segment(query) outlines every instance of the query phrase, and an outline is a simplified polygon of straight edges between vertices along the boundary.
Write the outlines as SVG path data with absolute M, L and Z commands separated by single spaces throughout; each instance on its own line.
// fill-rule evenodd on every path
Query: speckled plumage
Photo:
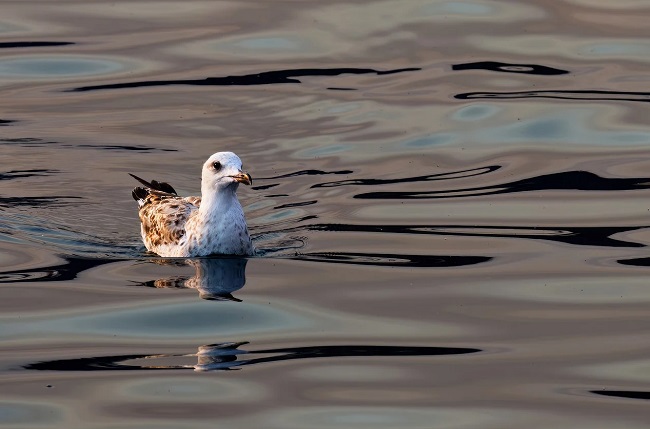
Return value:
M 148 250 L 164 257 L 195 257 L 216 254 L 241 255 L 252 255 L 254 251 L 248 231 L 242 207 L 237 198 L 236 191 L 239 183 L 251 185 L 251 176 L 241 171 L 241 161 L 233 152 L 219 152 L 211 156 L 203 165 L 202 176 L 202 196 L 180 197 L 168 183 L 154 181 L 147 182 L 133 175 L 145 187 L 136 187 L 132 193 L 139 206 L 139 214 L 143 242 Z

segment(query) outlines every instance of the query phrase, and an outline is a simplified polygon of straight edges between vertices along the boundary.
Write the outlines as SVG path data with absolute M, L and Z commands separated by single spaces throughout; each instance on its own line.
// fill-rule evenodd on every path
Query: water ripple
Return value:
M 302 83 L 297 77 L 320 76 L 336 76 L 346 74 L 364 74 L 387 75 L 420 70 L 420 68 L 408 68 L 388 70 L 378 70 L 367 68 L 335 68 L 331 69 L 299 69 L 271 71 L 239 76 L 211 77 L 200 79 L 168 80 L 134 82 L 80 87 L 75 88 L 69 91 L 79 92 L 114 89 L 177 85 L 241 86 L 279 84 L 292 83 Z
M 291 259 L 332 263 L 360 265 L 383 266 L 426 267 L 455 267 L 471 265 L 487 262 L 494 258 L 483 256 L 450 256 L 428 255 L 387 254 L 371 253 L 359 253 L 337 252 L 318 253 L 303 253 Z
M 463 100 L 476 99 L 526 99 L 537 98 L 585 101 L 613 101 L 650 102 L 650 92 L 631 92 L 619 91 L 597 90 L 537 90 L 533 91 L 495 92 L 471 92 L 456 94 L 454 98 Z
M 452 66 L 452 70 L 470 70 L 474 69 L 510 73 L 544 75 L 546 76 L 568 74 L 569 71 L 541 65 L 533 64 L 512 64 L 493 61 L 481 61 L 477 62 L 456 64 Z
M 643 189 L 650 188 L 650 177 L 626 178 L 607 178 L 588 171 L 566 171 L 527 178 L 511 182 L 507 182 L 494 185 L 438 191 L 390 191 L 362 193 L 353 196 L 358 199 L 434 199 L 472 197 L 482 195 L 489 195 L 554 190 L 608 191 L 619 191 Z M 398 179 L 404 182 L 415 182 L 426 180 L 431 176 L 422 176 L 418 177 Z M 356 183 L 366 185 L 383 184 L 371 181 Z

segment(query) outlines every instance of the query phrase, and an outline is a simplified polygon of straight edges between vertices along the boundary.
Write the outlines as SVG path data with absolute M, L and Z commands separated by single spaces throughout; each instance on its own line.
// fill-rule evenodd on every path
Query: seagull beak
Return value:
M 246 185 L 251 185 L 252 183 L 252 178 L 248 173 L 244 172 L 239 172 L 241 173 L 231 176 L 236 182 L 242 183 Z

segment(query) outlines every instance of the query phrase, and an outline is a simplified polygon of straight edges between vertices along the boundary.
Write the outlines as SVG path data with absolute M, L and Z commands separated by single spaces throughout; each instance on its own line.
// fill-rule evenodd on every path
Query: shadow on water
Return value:
M 210 77 L 203 79 L 166 80 L 154 81 L 146 81 L 101 85 L 78 87 L 68 91 L 80 92 L 113 89 L 165 86 L 176 85 L 221 86 L 243 86 L 276 84 L 297 83 L 303 83 L 298 78 L 302 77 L 319 76 L 336 76 L 346 74 L 352 74 L 356 75 L 365 74 L 386 75 L 422 70 L 419 68 L 407 68 L 381 71 L 369 68 L 333 68 L 329 69 L 297 69 L 270 71 L 253 74 L 238 76 Z M 349 88 L 341 88 L 345 90 Z
M 348 345 L 336 345 L 252 350 L 240 350 L 247 342 L 232 342 L 199 346 L 197 353 L 187 354 L 159 354 L 151 355 L 143 354 L 106 356 L 38 362 L 22 366 L 28 370 L 61 371 L 96 371 L 119 370 L 160 370 L 193 369 L 197 371 L 207 371 L 228 370 L 250 365 L 295 360 L 322 358 L 367 357 L 403 357 L 456 355 L 478 353 L 482 349 L 451 347 L 427 347 Z M 169 362 L 169 360 L 189 360 L 187 358 L 198 361 L 195 363 Z
M 0 126 L 7 126 L 12 125 L 10 124 L 17 122 L 14 120 L 6 120 L 0 119 Z

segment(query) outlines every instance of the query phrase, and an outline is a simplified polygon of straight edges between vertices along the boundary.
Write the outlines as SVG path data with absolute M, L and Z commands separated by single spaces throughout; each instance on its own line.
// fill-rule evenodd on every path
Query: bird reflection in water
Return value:
M 177 276 L 139 283 L 137 285 L 160 288 L 189 288 L 196 289 L 202 299 L 211 300 L 227 300 L 240 302 L 241 300 L 233 296 L 232 293 L 242 288 L 246 283 L 245 272 L 247 259 L 243 258 L 193 258 L 184 260 L 172 259 L 157 259 L 152 262 L 161 265 L 183 266 L 188 265 L 195 268 L 195 276 Z
M 88 357 L 69 359 L 44 361 L 27 364 L 22 367 L 29 370 L 50 371 L 96 371 L 119 370 L 168 370 L 191 369 L 198 372 L 223 371 L 240 369 L 245 366 L 276 362 L 322 358 L 365 357 L 369 358 L 388 357 L 395 359 L 404 359 L 415 356 L 431 356 L 460 355 L 478 353 L 483 350 L 476 348 L 454 347 L 367 345 L 362 344 L 352 345 L 321 345 L 300 347 L 251 349 L 248 341 L 241 342 L 225 342 L 199 346 L 197 353 L 181 354 L 140 354 Z M 239 349 L 245 345 L 249 350 Z

